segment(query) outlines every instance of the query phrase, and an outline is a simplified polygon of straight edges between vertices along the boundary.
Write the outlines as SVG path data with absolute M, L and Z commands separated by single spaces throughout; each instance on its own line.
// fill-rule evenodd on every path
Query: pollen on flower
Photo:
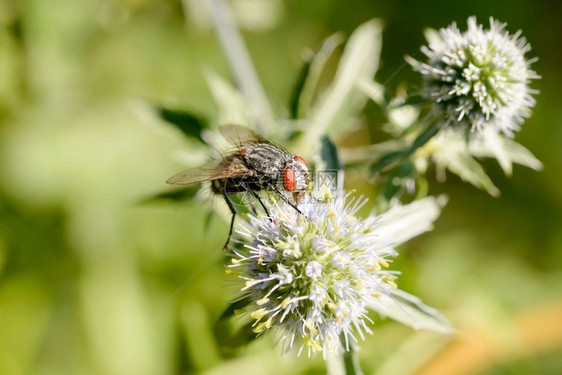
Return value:
M 282 302 L 281 304 L 281 308 L 284 309 L 289 305 L 291 300 L 290 301 L 290 297 L 286 297 Z
M 407 59 L 413 67 L 425 77 L 424 95 L 434 102 L 434 113 L 449 126 L 465 128 L 481 132 L 487 127 L 512 137 L 514 131 L 519 130 L 521 124 L 528 115 L 536 102 L 531 95 L 536 92 L 529 87 L 530 80 L 540 78 L 529 66 L 536 59 L 526 59 L 525 55 L 531 48 L 519 31 L 511 36 L 505 29 L 505 25 L 491 18 L 489 30 L 477 24 L 475 17 L 469 17 L 468 22 L 468 30 L 462 33 L 454 23 L 448 27 L 440 30 L 440 38 L 432 38 L 429 45 L 422 47 L 422 51 L 428 58 L 428 62 L 420 62 L 411 58 Z
M 395 276 L 394 275 L 386 274 L 381 276 L 381 280 L 382 280 L 390 285 L 394 288 L 397 288 L 397 285 L 394 280 L 395 280 Z
M 389 264 L 385 259 L 379 258 L 377 260 L 380 265 L 385 268 L 388 268 L 389 266 Z
M 256 304 L 259 306 L 266 304 L 268 301 L 269 303 L 269 298 L 265 297 L 261 299 L 257 301 L 256 300 Z
M 395 255 L 395 251 L 379 241 L 378 224 L 374 216 L 363 219 L 355 215 L 366 202 L 363 198 L 355 199 L 348 196 L 339 196 L 327 203 L 305 202 L 298 206 L 308 219 L 304 219 L 292 206 L 282 202 L 273 207 L 270 218 L 249 215 L 249 221 L 238 230 L 239 244 L 231 245 L 231 253 L 236 260 L 228 266 L 239 271 L 239 278 L 243 283 L 242 291 L 252 302 L 247 306 L 248 314 L 253 321 L 253 331 L 260 335 L 270 330 L 279 332 L 285 351 L 297 345 L 299 352 L 306 349 L 309 355 L 316 352 L 330 353 L 349 349 L 349 345 L 371 332 L 367 324 L 371 322 L 367 315 L 367 308 L 389 292 L 394 286 L 395 275 L 381 270 L 381 264 L 386 268 L 390 265 L 384 258 Z
M 262 308 L 252 312 L 250 315 L 252 319 L 258 320 L 267 315 L 267 310 L 266 310 Z
M 317 335 L 318 334 L 318 330 L 314 327 L 313 322 L 309 321 L 307 321 L 305 322 L 305 326 L 313 335 Z

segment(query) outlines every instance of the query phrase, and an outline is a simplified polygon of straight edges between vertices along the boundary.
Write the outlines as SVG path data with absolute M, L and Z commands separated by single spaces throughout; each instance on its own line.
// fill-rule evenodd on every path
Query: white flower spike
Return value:
M 251 216 L 238 232 L 237 242 L 242 244 L 242 248 L 231 246 L 233 257 L 228 273 L 235 271 L 243 281 L 242 298 L 252 302 L 244 309 L 253 321 L 253 332 L 260 334 L 273 330 L 279 332 L 285 351 L 297 346 L 299 354 L 305 349 L 311 354 L 320 351 L 326 354 L 346 350 L 367 332 L 371 332 L 369 325 L 372 321 L 367 314 L 369 308 L 413 327 L 450 332 L 450 325 L 437 311 L 424 305 L 419 299 L 396 289 L 397 271 L 389 270 L 391 258 L 397 254 L 393 247 L 419 234 L 431 229 L 433 221 L 437 218 L 444 201 L 440 199 L 426 198 L 405 206 L 397 206 L 380 216 L 372 215 L 364 219 L 354 216 L 367 200 L 351 198 L 347 195 L 326 199 L 327 203 L 305 202 L 298 206 L 308 219 L 298 213 L 294 208 L 281 202 L 271 210 L 271 217 Z
M 467 128 L 480 133 L 485 130 L 492 130 L 513 137 L 513 132 L 518 130 L 525 118 L 529 117 L 531 108 L 536 104 L 532 95 L 537 92 L 530 89 L 529 84 L 532 79 L 541 78 L 529 67 L 536 59 L 526 60 L 525 55 L 531 48 L 519 31 L 513 35 L 509 35 L 502 23 L 490 18 L 490 28 L 485 30 L 477 22 L 475 17 L 469 17 L 468 22 L 468 30 L 462 34 L 454 23 L 448 27 L 440 30 L 440 36 L 431 35 L 429 46 L 423 46 L 421 50 L 428 57 L 428 61 L 424 63 L 408 58 L 410 64 L 425 77 L 424 95 L 435 102 L 435 113 L 449 126 Z

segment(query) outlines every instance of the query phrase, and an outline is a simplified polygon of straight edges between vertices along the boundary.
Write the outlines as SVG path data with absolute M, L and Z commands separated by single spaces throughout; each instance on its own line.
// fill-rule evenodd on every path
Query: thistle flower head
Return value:
M 396 255 L 388 230 L 397 222 L 386 224 L 384 218 L 372 215 L 365 219 L 356 217 L 357 211 L 366 203 L 366 199 L 356 199 L 342 196 L 328 199 L 327 203 L 304 202 L 299 207 L 305 216 L 299 214 L 289 204 L 279 203 L 271 212 L 271 217 L 251 215 L 238 231 L 237 241 L 243 244 L 242 248 L 232 247 L 233 257 L 230 272 L 235 271 L 244 283 L 242 288 L 243 298 L 251 301 L 245 310 L 253 322 L 253 332 L 261 334 L 272 329 L 280 332 L 284 349 L 288 350 L 294 346 L 299 347 L 299 354 L 305 347 L 309 354 L 319 351 L 326 353 L 349 349 L 350 342 L 357 342 L 357 336 L 363 338 L 365 332 L 371 332 L 368 325 L 371 321 L 367 315 L 367 307 L 383 310 L 390 291 L 394 289 L 397 272 L 388 270 L 391 262 L 390 257 Z M 411 228 L 403 230 L 409 234 L 394 237 L 399 242 L 428 229 L 438 212 L 434 204 L 430 214 L 411 233 Z
M 422 51 L 429 59 L 425 64 L 409 58 L 413 68 L 425 76 L 425 95 L 436 103 L 435 108 L 438 115 L 442 117 L 447 125 L 469 128 L 479 132 L 486 128 L 512 136 L 519 128 L 524 119 L 530 115 L 530 109 L 536 103 L 531 94 L 535 92 L 528 87 L 530 80 L 540 77 L 529 67 L 533 60 L 527 60 L 524 55 L 530 50 L 530 46 L 519 32 L 509 36 L 504 25 L 491 18 L 489 29 L 484 30 L 482 26 L 477 24 L 475 17 L 469 17 L 468 22 L 468 31 L 461 33 L 455 23 L 440 31 L 440 37 L 432 38 L 428 47 L 422 47 Z

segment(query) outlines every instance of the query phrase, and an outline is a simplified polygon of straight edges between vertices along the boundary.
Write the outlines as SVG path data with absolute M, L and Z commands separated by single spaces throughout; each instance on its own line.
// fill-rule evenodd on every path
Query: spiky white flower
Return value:
M 425 64 L 410 58 L 408 60 L 416 70 L 426 77 L 424 95 L 435 102 L 435 112 L 442 117 L 447 125 L 468 128 L 479 132 L 488 127 L 512 137 L 514 131 L 519 130 L 521 124 L 530 114 L 530 110 L 536 102 L 531 95 L 536 92 L 529 88 L 529 81 L 540 77 L 529 66 L 535 59 L 526 60 L 525 55 L 531 48 L 519 31 L 511 36 L 505 29 L 505 25 L 490 17 L 490 29 L 484 30 L 482 25 L 478 25 L 475 17 L 469 17 L 468 22 L 468 30 L 462 34 L 454 23 L 448 27 L 440 30 L 440 36 L 433 35 L 428 46 L 423 46 L 421 50 L 430 59 Z
M 342 197 L 328 199 L 327 203 L 303 202 L 299 207 L 306 217 L 298 214 L 294 208 L 284 203 L 277 204 L 271 211 L 271 217 L 250 215 L 248 221 L 240 227 L 236 241 L 243 246 L 231 246 L 233 257 L 228 273 L 236 272 L 243 283 L 241 300 L 249 302 L 244 311 L 253 321 L 253 330 L 260 335 L 272 329 L 280 332 L 285 351 L 296 345 L 300 352 L 305 348 L 311 353 L 321 351 L 325 354 L 349 349 L 350 342 L 357 342 L 357 336 L 364 338 L 364 332 L 370 332 L 369 323 L 373 323 L 367 314 L 370 308 L 416 328 L 426 328 L 445 332 L 449 330 L 448 322 L 436 311 L 424 305 L 416 298 L 398 290 L 395 282 L 398 272 L 389 270 L 391 258 L 397 254 L 393 247 L 429 229 L 439 214 L 443 201 L 432 198 L 423 199 L 406 206 L 397 206 L 379 217 L 373 214 L 364 219 L 356 216 L 358 210 L 366 203 L 366 199 Z

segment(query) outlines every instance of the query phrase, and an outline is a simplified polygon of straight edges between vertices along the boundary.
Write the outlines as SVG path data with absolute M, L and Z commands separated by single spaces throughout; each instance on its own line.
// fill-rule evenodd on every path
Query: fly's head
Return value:
M 298 203 L 299 199 L 306 194 L 310 184 L 310 177 L 307 165 L 303 158 L 296 155 L 292 157 L 285 163 L 282 175 L 282 186 L 284 191 L 292 193 L 295 203 Z

